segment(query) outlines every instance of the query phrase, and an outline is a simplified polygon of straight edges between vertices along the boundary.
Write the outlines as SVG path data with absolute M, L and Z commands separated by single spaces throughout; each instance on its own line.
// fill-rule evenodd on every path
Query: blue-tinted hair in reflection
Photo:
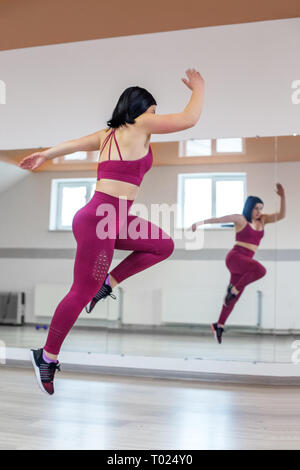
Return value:
M 252 222 L 252 216 L 251 218 L 252 212 L 257 203 L 263 204 L 263 202 L 260 198 L 253 196 L 248 196 L 248 197 L 245 202 L 242 214 L 244 215 L 248 222 Z

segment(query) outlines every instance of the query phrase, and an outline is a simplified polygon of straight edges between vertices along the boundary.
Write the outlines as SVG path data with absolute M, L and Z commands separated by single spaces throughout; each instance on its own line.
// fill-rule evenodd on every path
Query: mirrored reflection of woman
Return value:
M 55 371 L 60 368 L 57 358 L 63 342 L 85 306 L 91 311 L 98 300 L 111 294 L 113 287 L 130 277 L 168 258 L 174 250 L 174 241 L 162 229 L 146 219 L 129 214 L 129 210 L 137 196 L 144 176 L 152 167 L 153 159 L 150 143 L 151 134 L 161 134 L 181 131 L 195 126 L 201 115 L 204 95 L 204 81 L 199 72 L 194 69 L 188 69 L 182 81 L 192 92 L 189 102 L 181 112 L 170 114 L 156 114 L 157 103 L 152 95 L 145 89 L 137 86 L 126 88 L 121 95 L 106 128 L 84 137 L 66 142 L 49 149 L 28 156 L 19 163 L 21 167 L 27 169 L 35 169 L 49 159 L 80 151 L 100 151 L 95 192 L 90 201 L 75 213 L 72 223 L 72 229 L 77 245 L 73 274 L 73 283 L 69 291 L 57 306 L 50 325 L 45 347 L 31 351 L 31 357 L 39 386 L 44 392 L 52 395 L 54 391 L 53 381 Z M 115 249 L 133 251 L 111 271 L 109 270 Z M 139 238 L 131 237 L 124 227 L 135 226 L 136 222 L 148 236 Z M 112 209 L 111 213 L 108 238 L 101 227 L 106 220 L 107 205 Z M 160 234 L 151 239 L 151 233 Z
M 208 219 L 194 223 L 191 228 L 194 232 L 198 225 L 234 222 L 236 239 L 234 247 L 229 251 L 226 257 L 226 265 L 230 273 L 230 280 L 227 291 L 219 318 L 217 322 L 211 324 L 211 328 L 218 343 L 222 343 L 222 335 L 224 331 L 224 325 L 239 298 L 247 285 L 260 279 L 266 274 L 266 270 L 264 266 L 253 258 L 264 235 L 264 228 L 266 224 L 276 222 L 284 218 L 286 209 L 285 194 L 282 184 L 276 183 L 276 191 L 281 200 L 279 213 L 267 214 L 263 213 L 263 202 L 259 197 L 249 196 L 245 202 L 242 214 L 234 214 L 221 217 Z

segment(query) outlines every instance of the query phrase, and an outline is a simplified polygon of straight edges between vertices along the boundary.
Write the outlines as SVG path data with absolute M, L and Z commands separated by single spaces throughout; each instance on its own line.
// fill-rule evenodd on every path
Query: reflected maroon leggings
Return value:
M 225 324 L 227 319 L 246 286 L 251 283 L 263 277 L 266 273 L 265 267 L 256 260 L 252 259 L 255 253 L 254 251 L 242 246 L 236 245 L 229 251 L 226 257 L 226 265 L 230 272 L 230 282 L 239 292 L 235 299 L 227 306 L 223 305 L 223 307 L 218 322 L 220 324 Z
M 104 281 L 113 257 L 114 249 L 127 250 L 134 250 L 109 273 L 120 283 L 125 279 L 169 257 L 174 249 L 174 243 L 171 237 L 158 226 L 145 219 L 128 214 L 133 201 L 115 197 L 99 191 L 95 191 L 94 195 L 86 205 L 76 212 L 72 224 L 72 228 L 77 244 L 77 248 L 73 273 L 73 283 L 67 295 L 61 300 L 56 309 L 50 325 L 47 339 L 44 349 L 51 354 L 57 355 L 65 338 L 85 306 L 99 290 Z

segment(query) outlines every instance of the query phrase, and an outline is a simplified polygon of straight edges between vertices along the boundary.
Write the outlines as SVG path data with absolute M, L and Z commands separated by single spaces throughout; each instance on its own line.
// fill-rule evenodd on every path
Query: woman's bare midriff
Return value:
M 146 155 L 149 148 L 151 134 L 147 134 L 136 126 L 136 124 L 129 124 L 125 127 L 116 129 L 115 134 L 121 153 L 123 160 L 134 160 L 139 159 Z M 101 178 L 96 182 L 96 191 L 104 192 L 112 196 L 120 198 L 125 198 L 129 200 L 133 200 L 137 197 L 139 186 L 131 183 L 111 179 Z M 99 156 L 98 163 L 104 161 L 108 160 L 109 143 L 102 150 L 101 157 L 99 151 Z M 115 143 L 111 147 L 110 160 L 120 160 L 120 158 Z M 112 129 L 106 128 L 100 131 L 101 140 L 101 144 L 100 148 L 102 148 L 105 139 L 111 130 Z
M 236 243 L 235 241 L 235 245 L 239 245 L 249 249 L 255 252 L 256 252 L 256 251 L 258 247 L 257 245 L 252 244 L 244 242 L 237 241 Z
M 136 185 L 129 183 L 119 181 L 110 179 L 104 179 L 104 178 L 97 181 L 96 186 L 96 191 L 103 192 L 115 197 L 122 198 L 130 200 L 135 200 L 138 193 L 139 187 Z

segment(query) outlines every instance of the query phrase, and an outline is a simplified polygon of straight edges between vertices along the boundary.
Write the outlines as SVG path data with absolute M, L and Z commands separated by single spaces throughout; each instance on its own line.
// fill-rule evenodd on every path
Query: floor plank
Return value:
M 0 449 L 149 449 L 300 449 L 300 430 L 299 387 L 280 387 L 207 383 L 187 381 L 90 375 L 61 372 L 56 374 L 54 396 L 48 396 L 42 393 L 37 385 L 33 370 L 1 366 L 0 400 Z

